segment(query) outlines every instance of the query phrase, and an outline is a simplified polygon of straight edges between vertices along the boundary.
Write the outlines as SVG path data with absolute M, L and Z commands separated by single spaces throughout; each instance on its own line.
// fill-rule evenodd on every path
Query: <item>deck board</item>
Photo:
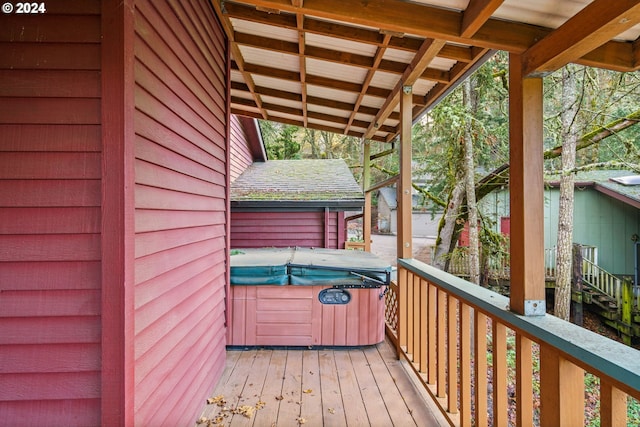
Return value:
M 296 427 L 300 425 L 315 426 L 414 426 L 439 427 L 443 425 L 440 417 L 433 414 L 434 403 L 417 390 L 402 364 L 396 358 L 390 343 L 386 341 L 375 346 L 313 350 L 307 349 L 268 349 L 228 350 L 225 370 L 216 388 L 211 392 L 211 396 L 225 396 L 226 408 L 212 404 L 204 405 L 203 417 L 213 420 L 217 418 L 219 425 L 232 427 L 247 426 L 259 427 L 263 426 Z M 259 405 L 250 418 L 242 414 L 232 412 L 240 405 Z

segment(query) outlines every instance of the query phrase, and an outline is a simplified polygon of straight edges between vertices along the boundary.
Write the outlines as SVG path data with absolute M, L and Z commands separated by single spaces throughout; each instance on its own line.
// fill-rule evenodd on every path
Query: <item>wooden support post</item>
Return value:
M 561 356 L 557 350 L 550 346 L 540 344 L 540 386 L 541 410 L 540 427 L 559 427 L 584 426 L 584 371 L 580 368 Z
M 371 192 L 366 191 L 370 186 L 371 177 L 370 166 L 371 162 L 370 143 L 368 140 L 363 140 L 363 170 L 362 187 L 365 192 L 365 201 L 362 221 L 363 225 L 363 229 L 364 251 L 371 252 L 371 229 L 372 209 Z
M 397 254 L 398 258 L 412 258 L 412 196 L 411 173 L 411 148 L 412 144 L 411 137 L 413 103 L 412 102 L 412 86 L 403 86 L 400 103 L 401 123 L 399 157 L 400 169 L 400 178 L 397 185 L 397 203 L 398 207 L 397 214 Z
M 541 78 L 525 78 L 522 71 L 522 61 L 520 55 L 510 54 L 509 112 L 510 128 L 510 191 L 511 229 L 510 258 L 511 268 L 510 309 L 518 314 L 531 315 L 545 315 L 544 240 L 543 157 L 543 95 Z

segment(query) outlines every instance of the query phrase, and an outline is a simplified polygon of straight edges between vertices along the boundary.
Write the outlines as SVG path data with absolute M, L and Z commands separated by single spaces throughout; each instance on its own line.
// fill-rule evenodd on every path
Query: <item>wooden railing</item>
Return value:
M 584 282 L 615 299 L 618 307 L 621 307 L 622 299 L 622 280 L 606 271 L 591 261 L 583 257 L 582 274 L 582 278 Z
M 599 381 L 599 426 L 626 426 L 627 397 L 640 398 L 640 367 L 638 351 L 550 315 L 534 317 L 519 316 L 509 311 L 507 298 L 416 260 L 398 260 L 398 287 L 390 287 L 386 302 L 395 301 L 396 307 L 387 311 L 392 328 L 387 328 L 397 345 L 400 357 L 406 359 L 452 426 L 528 426 L 539 425 L 544 427 L 581 426 L 585 425 L 585 372 L 594 375 Z

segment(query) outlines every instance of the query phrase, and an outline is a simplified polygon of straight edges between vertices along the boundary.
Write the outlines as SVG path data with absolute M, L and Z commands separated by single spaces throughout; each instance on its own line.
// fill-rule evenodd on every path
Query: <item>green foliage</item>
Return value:
M 300 159 L 299 152 L 302 146 L 296 140 L 296 134 L 299 130 L 298 126 L 284 125 L 267 121 L 259 121 L 259 123 L 267 153 L 268 159 L 273 160 Z

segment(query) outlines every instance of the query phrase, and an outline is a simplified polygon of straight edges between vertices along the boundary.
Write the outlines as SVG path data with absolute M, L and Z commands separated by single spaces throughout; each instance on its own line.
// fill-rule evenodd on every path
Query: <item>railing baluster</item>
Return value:
M 426 373 L 428 370 L 427 364 L 428 352 L 427 345 L 428 347 L 427 323 L 428 288 L 428 282 L 421 278 L 418 285 L 419 295 L 420 295 L 418 312 L 419 324 L 419 334 L 416 334 L 419 340 L 419 368 L 421 373 Z
M 392 307 L 386 311 L 388 331 L 397 333 L 399 356 L 408 361 L 429 394 L 435 398 L 437 405 L 451 426 L 506 427 L 511 419 L 520 427 L 532 426 L 539 410 L 541 427 L 583 426 L 586 406 L 584 400 L 585 370 L 600 379 L 601 402 L 600 419 L 602 427 L 626 426 L 626 401 L 629 396 L 640 400 L 639 382 L 640 374 L 635 355 L 622 345 L 588 333 L 552 316 L 529 318 L 515 315 L 504 308 L 509 300 L 483 288 L 475 287 L 462 280 L 437 271 L 418 262 L 399 260 L 398 285 L 393 284 L 388 290 L 392 295 L 385 299 Z M 511 365 L 512 351 L 507 349 L 507 331 L 515 331 L 515 405 L 510 403 L 511 383 L 507 384 L 513 373 Z M 616 294 L 617 282 L 601 274 L 586 261 L 587 270 L 592 269 L 594 282 Z M 540 409 L 534 409 L 535 371 L 536 363 L 540 363 Z M 540 355 L 534 358 L 533 345 L 540 347 Z M 592 346 L 598 339 L 602 340 L 602 348 Z M 488 381 L 492 381 L 492 395 L 488 390 Z M 592 344 L 580 348 L 582 340 Z M 611 345 L 620 357 L 612 356 Z M 490 372 L 488 358 L 490 354 L 492 360 Z M 490 398 L 494 408 L 489 410 Z
M 476 426 L 486 427 L 488 423 L 487 374 L 487 316 L 477 310 L 474 310 L 474 378 L 475 400 L 475 414 Z
M 413 332 L 411 336 L 413 342 L 412 346 L 413 352 L 413 361 L 419 371 L 424 369 L 420 363 L 422 356 L 420 352 L 422 347 L 420 341 L 421 320 L 420 305 L 420 280 L 419 276 L 415 275 L 411 284 L 410 285 L 412 288 L 410 304 L 412 305 L 412 315 L 411 319 L 413 326 Z
M 541 427 L 565 427 L 582 426 L 584 422 L 584 371 L 580 368 L 562 357 L 556 349 L 545 344 L 540 344 L 540 367 Z
M 457 400 L 458 381 L 457 374 L 457 354 L 458 350 L 457 341 L 458 334 L 457 329 L 457 299 L 449 294 L 447 297 L 448 302 L 447 319 L 448 323 L 447 328 L 447 343 L 448 357 L 447 374 L 448 412 L 454 414 L 458 413 Z
M 437 297 L 438 293 L 436 287 L 430 283 L 428 285 L 428 313 L 427 317 L 428 327 L 428 378 L 427 380 L 428 384 L 432 385 L 436 384 L 437 378 L 437 332 Z
M 520 334 L 516 333 L 516 409 L 517 425 L 521 427 L 533 426 L 533 371 L 532 348 L 532 342 L 527 338 Z
M 405 305 L 406 303 L 406 332 L 407 336 L 406 340 L 407 352 L 411 357 L 411 361 L 414 362 L 415 361 L 414 354 L 414 316 L 413 292 L 414 288 L 414 279 L 415 275 L 413 273 L 409 273 L 407 277 L 406 298 Z
M 445 333 L 446 329 L 446 306 L 447 294 L 440 289 L 438 289 L 437 310 L 437 333 L 438 337 L 437 344 L 437 397 L 444 398 L 446 395 L 446 337 Z
M 492 345 L 493 367 L 493 412 L 494 420 L 493 425 L 497 427 L 507 427 L 508 423 L 507 396 L 507 356 L 506 333 L 506 327 L 492 318 Z
M 406 349 L 407 341 L 407 335 L 406 331 L 407 327 L 407 317 L 406 312 L 407 302 L 408 270 L 400 268 L 398 272 L 398 288 L 399 292 L 398 299 L 398 319 L 397 325 L 398 343 L 398 347 Z
M 470 307 L 466 304 L 460 301 L 459 308 L 460 324 L 460 423 L 461 427 L 470 427 L 472 422 L 471 413 L 471 347 L 471 338 L 470 334 L 471 330 Z
M 612 427 L 627 426 L 627 395 L 605 380 L 601 380 L 600 387 L 600 427 Z

